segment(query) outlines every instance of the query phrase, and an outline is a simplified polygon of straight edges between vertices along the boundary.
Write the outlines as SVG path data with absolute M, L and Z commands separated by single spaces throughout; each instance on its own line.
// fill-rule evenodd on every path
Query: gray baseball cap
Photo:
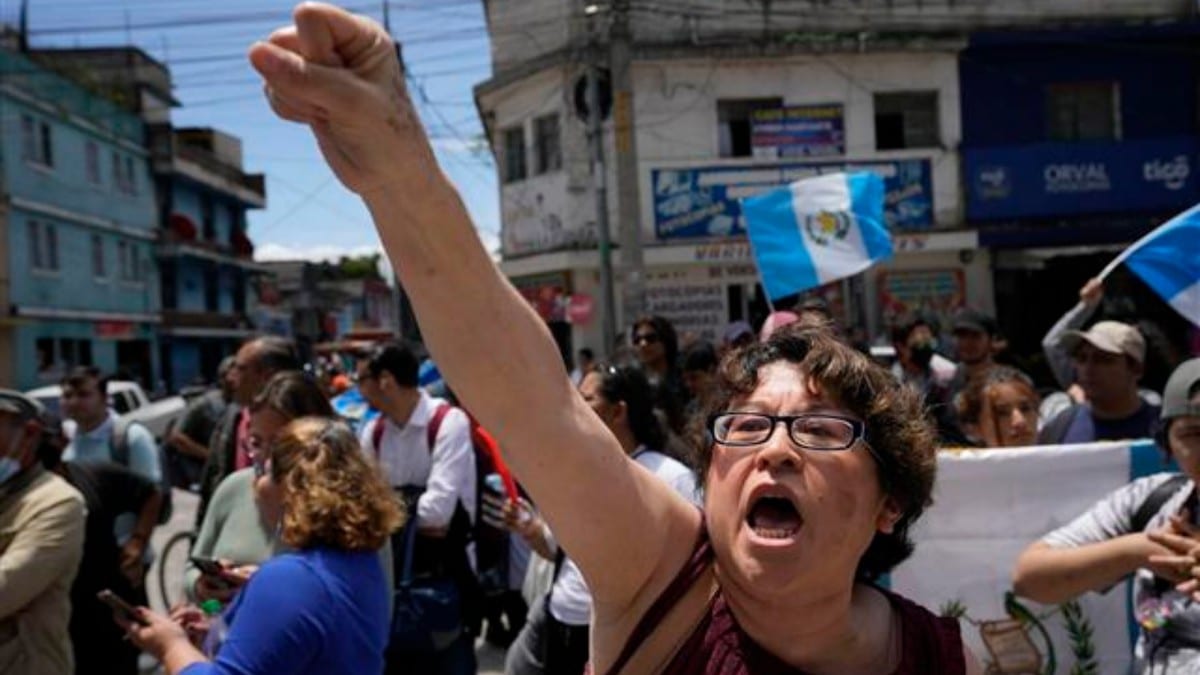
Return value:
M 15 414 L 23 420 L 41 418 L 45 411 L 43 406 L 36 400 L 18 391 L 7 389 L 0 389 L 0 413 Z
M 1097 349 L 1106 353 L 1127 355 L 1140 363 L 1144 363 L 1146 347 L 1144 339 L 1136 326 L 1114 321 L 1100 321 L 1092 326 L 1088 331 L 1071 330 L 1064 333 L 1060 339 L 1060 344 L 1069 352 L 1074 352 L 1081 342 L 1087 342 Z
M 1200 358 L 1194 358 L 1180 364 L 1170 376 L 1164 390 L 1161 411 L 1161 419 L 1166 420 L 1176 417 L 1190 415 L 1200 415 L 1200 405 L 1192 405 L 1190 401 L 1192 392 L 1200 390 Z

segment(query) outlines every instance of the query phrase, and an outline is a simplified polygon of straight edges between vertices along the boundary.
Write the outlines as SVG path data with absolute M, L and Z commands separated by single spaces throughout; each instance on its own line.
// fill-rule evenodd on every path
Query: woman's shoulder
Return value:
M 219 482 L 213 493 L 212 500 L 212 505 L 234 501 L 253 498 L 252 487 L 254 478 L 253 468 L 249 467 L 232 472 Z
M 925 672 L 930 664 L 937 664 L 936 672 L 954 675 L 967 672 L 960 626 L 956 618 L 939 616 L 918 603 L 887 589 L 876 587 L 888 600 L 899 621 L 902 639 L 902 665 L 895 671 L 896 675 L 904 675 Z

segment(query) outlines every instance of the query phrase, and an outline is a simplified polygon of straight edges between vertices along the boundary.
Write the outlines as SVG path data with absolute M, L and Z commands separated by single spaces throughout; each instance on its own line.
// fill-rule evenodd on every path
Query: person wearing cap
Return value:
M 1160 408 L 1148 402 L 1139 394 L 1138 383 L 1142 375 L 1146 349 L 1144 340 L 1135 326 L 1113 321 L 1102 321 L 1095 324 L 1087 331 L 1065 331 L 1060 341 L 1062 348 L 1071 354 L 1077 381 L 1086 398 L 1086 402 L 1074 404 L 1047 422 L 1038 434 L 1039 444 L 1064 444 L 1151 437 Z
M 1164 452 L 1177 462 L 1182 474 L 1161 473 L 1141 478 L 1109 494 L 1072 522 L 1030 545 L 1019 557 L 1014 574 L 1015 593 L 1044 604 L 1059 604 L 1089 591 L 1104 592 L 1128 576 L 1133 575 L 1133 608 L 1140 632 L 1134 653 L 1134 673 L 1200 673 L 1200 607 L 1191 597 L 1200 587 L 1196 574 L 1200 551 L 1200 531 L 1196 524 L 1200 511 L 1195 508 L 1196 481 L 1200 479 L 1200 358 L 1182 363 L 1171 375 L 1166 388 L 1157 439 Z
M 85 508 L 82 496 L 63 479 L 45 470 L 38 461 L 37 449 L 44 435 L 43 407 L 32 399 L 12 390 L 0 390 L 0 672 L 27 675 L 69 675 L 75 668 L 69 632 L 71 586 L 78 569 L 83 549 Z
M 950 394 L 953 399 L 973 383 L 981 382 L 995 364 L 993 358 L 998 330 L 996 322 L 992 317 L 972 308 L 964 308 L 953 316 L 952 333 L 959 362 L 959 367 L 950 386 Z

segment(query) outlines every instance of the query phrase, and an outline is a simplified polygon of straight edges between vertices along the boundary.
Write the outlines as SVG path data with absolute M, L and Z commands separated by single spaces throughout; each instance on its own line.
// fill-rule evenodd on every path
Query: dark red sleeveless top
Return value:
M 802 675 L 800 671 L 788 665 L 758 645 L 741 629 L 719 589 L 706 614 L 660 675 Z M 935 616 L 924 608 L 885 589 L 880 588 L 899 617 L 902 645 L 901 662 L 891 675 L 965 675 L 965 664 L 958 620 Z M 669 611 L 712 563 L 713 552 L 703 524 L 700 539 L 691 558 L 638 623 L 608 675 L 617 675 L 637 651 Z

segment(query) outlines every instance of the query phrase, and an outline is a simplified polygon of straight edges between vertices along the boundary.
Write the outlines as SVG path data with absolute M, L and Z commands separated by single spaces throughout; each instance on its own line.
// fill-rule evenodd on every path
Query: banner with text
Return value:
M 1164 470 L 1161 452 L 1149 441 L 994 450 L 944 451 L 939 456 L 935 505 L 921 518 L 913 532 L 915 554 L 890 575 L 891 588 L 934 611 L 957 604 L 974 623 L 1008 618 L 1004 603 L 1017 557 L 1026 546 L 1076 518 L 1101 498 L 1135 478 Z M 1122 582 L 1104 594 L 1088 593 L 1079 599 L 1082 618 L 1092 625 L 1097 672 L 1114 675 L 1127 673 L 1131 657 L 1129 585 Z M 1048 615 L 1054 608 L 1021 601 L 1037 615 L 1047 615 L 1043 622 L 1051 636 L 1059 672 L 1070 672 L 1075 662 L 1062 611 Z M 981 659 L 990 658 L 978 629 L 963 621 L 963 636 Z M 1036 645 L 1044 666 L 1049 651 L 1035 629 L 1029 629 L 1023 641 Z
M 885 219 L 892 233 L 927 229 L 933 225 L 933 203 L 931 165 L 928 158 L 878 162 L 815 162 L 741 166 L 713 166 L 651 169 L 655 231 L 659 240 L 717 237 L 746 234 L 745 220 L 738 200 L 760 194 L 806 178 L 838 172 L 871 171 L 883 177 L 885 193 Z
M 964 151 L 964 166 L 967 185 L 967 216 L 971 219 L 997 219 L 1077 215 L 1094 213 L 1172 211 L 1189 207 L 1200 198 L 1200 183 L 1194 170 L 1199 145 L 1194 137 L 1076 143 L 1048 143 L 1009 147 L 968 149 Z
M 785 158 L 814 158 L 844 155 L 845 141 L 843 106 L 839 103 L 816 105 L 804 105 L 753 111 L 751 119 L 751 144 L 754 157 L 770 159 Z

